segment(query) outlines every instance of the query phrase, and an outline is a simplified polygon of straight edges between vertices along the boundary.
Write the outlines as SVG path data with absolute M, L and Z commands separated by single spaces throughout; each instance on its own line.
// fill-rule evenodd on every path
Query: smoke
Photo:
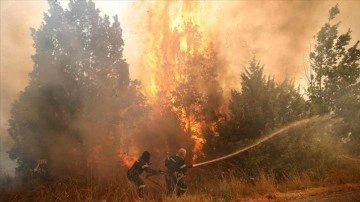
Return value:
M 336 3 L 331 1 L 205 1 L 195 2 L 191 1 L 183 4 L 187 5 L 192 4 L 192 9 L 200 15 L 200 27 L 202 32 L 210 38 L 219 56 L 224 62 L 224 66 L 219 73 L 220 84 L 226 92 L 231 88 L 240 89 L 239 76 L 245 66 L 254 55 L 265 65 L 265 74 L 274 76 L 277 81 L 281 81 L 286 78 L 295 80 L 299 84 L 306 85 L 305 71 L 309 68 L 308 55 L 314 44 L 313 38 L 327 19 L 328 10 Z M 148 55 L 149 49 L 164 48 L 157 47 L 155 43 L 148 45 L 150 41 L 162 40 L 166 32 L 162 32 L 169 23 L 168 17 L 182 8 L 169 3 L 150 2 L 152 3 L 136 2 L 133 6 L 133 16 L 137 16 L 128 27 L 136 34 L 137 43 L 133 42 L 134 38 L 128 40 L 140 51 L 137 57 L 133 55 L 130 64 L 135 67 L 132 76 L 145 82 L 150 81 L 151 74 L 158 74 L 150 70 L 146 70 L 145 66 L 152 61 L 144 60 L 144 53 Z M 360 32 L 357 20 L 360 16 L 352 10 L 360 4 L 355 1 L 340 2 L 341 11 L 338 20 L 342 22 L 340 31 L 346 30 L 350 27 L 353 31 L 353 39 L 360 39 Z M 152 38 L 151 33 L 158 33 L 157 38 Z M 165 45 L 173 42 L 164 40 Z M 162 49 L 168 54 L 168 49 Z
M 269 75 L 274 75 L 276 80 L 280 81 L 286 78 L 295 78 L 303 72 L 303 58 L 307 56 L 306 52 L 309 47 L 309 43 L 314 33 L 320 22 L 324 22 L 318 12 L 323 8 L 323 2 L 295 1 L 253 1 L 249 2 L 245 1 L 241 1 L 236 4 L 229 2 L 216 5 L 218 7 L 215 21 L 212 27 L 216 27 L 215 31 L 219 41 L 221 54 L 229 63 L 230 72 L 234 75 L 239 75 L 242 70 L 243 66 L 247 64 L 250 58 L 254 55 L 265 65 L 265 73 Z
M 1 50 L 0 65 L 0 89 L 1 93 L 0 110 L 0 167 L 6 167 L 10 175 L 13 175 L 13 170 L 14 164 L 9 160 L 6 152 L 12 144 L 12 142 L 7 134 L 9 113 L 11 108 L 11 104 L 18 96 L 20 91 L 27 85 L 28 79 L 28 74 L 32 69 L 31 55 L 33 54 L 34 50 L 32 46 L 32 40 L 30 36 L 30 27 L 39 27 L 43 13 L 43 12 L 47 7 L 47 5 L 40 1 L 29 1 L 25 3 L 21 1 L 0 1 L 1 15 L 1 29 L 0 46 Z
M 169 109 L 166 111 L 164 110 L 162 114 L 154 114 L 150 115 L 154 118 L 147 119 L 146 123 L 141 124 L 139 130 L 131 137 L 132 143 L 131 145 L 137 146 L 139 148 L 150 151 L 152 155 L 152 162 L 154 166 L 159 167 L 163 166 L 163 162 L 165 158 L 169 155 L 176 153 L 179 148 L 185 148 L 188 152 L 188 156 L 192 157 L 192 150 L 194 146 L 192 142 L 191 136 L 183 131 L 179 126 L 181 124 L 178 119 L 177 115 Z M 191 159 L 187 159 L 188 162 Z
M 116 95 L 116 91 L 122 91 L 118 88 L 111 92 L 103 92 L 112 88 L 104 80 L 97 86 L 103 90 L 89 100 L 78 88 L 72 88 L 75 81 L 64 76 L 64 72 L 59 72 L 58 68 L 66 71 L 65 67 L 57 68 L 48 68 L 46 58 L 41 58 L 42 63 L 38 66 L 39 76 L 44 85 L 39 88 L 28 88 L 26 92 L 32 106 L 19 109 L 21 115 L 28 115 L 37 122 L 32 130 L 26 131 L 19 129 L 25 139 L 21 146 L 28 153 L 23 156 L 24 161 L 37 160 L 41 162 L 46 162 L 47 166 L 51 166 L 50 170 L 55 174 L 76 175 L 84 174 L 85 166 L 93 171 L 92 175 L 101 176 L 108 175 L 113 168 L 119 164 L 119 159 L 116 152 L 118 139 L 121 134 L 112 135 L 113 131 L 109 131 L 109 123 L 118 115 L 119 111 L 114 105 L 114 99 L 110 95 Z M 28 83 L 28 73 L 32 71 L 33 64 L 30 56 L 34 54 L 33 43 L 30 33 L 30 26 L 38 30 L 46 6 L 46 2 L 39 2 L 43 7 L 33 4 L 28 4 L 24 2 L 8 2 L 1 4 L 2 8 L 1 28 L 1 71 L 2 75 L 1 82 L 2 103 L 1 108 L 2 117 L 1 134 L 1 167 L 11 168 L 6 152 L 11 148 L 12 144 L 10 137 L 4 135 L 9 126 L 6 122 L 9 118 L 9 114 L 11 107 L 10 103 L 17 99 L 19 93 Z M 83 50 L 75 35 L 69 35 L 63 30 L 64 41 L 77 50 Z M 116 71 L 127 80 L 128 72 L 128 64 L 122 63 L 121 68 Z M 26 18 L 26 14 L 19 12 L 14 12 L 15 8 L 24 11 L 28 10 L 40 15 L 35 18 Z M 87 72 L 71 73 L 77 81 L 79 76 L 86 77 L 81 80 L 86 82 Z M 86 112 L 87 118 L 83 117 L 80 111 L 85 103 L 89 109 Z M 70 60 L 81 60 L 80 53 L 75 52 Z M 32 168 L 36 166 L 35 162 L 24 162 L 25 166 Z M 41 46 L 45 43 L 38 43 L 39 50 L 49 48 Z M 123 99 L 125 104 L 132 101 L 130 97 Z M 62 65 L 72 61 L 60 61 L 57 65 Z M 85 89 L 89 92 L 97 91 L 93 89 Z M 42 138 L 37 138 L 37 133 L 41 134 Z M 121 95 L 116 99 L 122 99 Z M 18 61 L 16 57 L 22 58 Z
M 199 1 L 196 9 L 200 15 L 201 32 L 209 38 L 217 54 L 217 60 L 222 68 L 217 72 L 220 85 L 225 91 L 231 88 L 239 89 L 239 76 L 244 66 L 254 54 L 265 66 L 265 73 L 272 75 L 279 81 L 287 77 L 302 80 L 304 70 L 307 66 L 306 59 L 313 44 L 313 37 L 327 19 L 327 11 L 336 3 L 332 1 Z M 10 148 L 12 143 L 6 132 L 8 126 L 7 122 L 13 100 L 17 98 L 20 92 L 28 84 L 28 74 L 32 69 L 33 64 L 30 57 L 34 52 L 29 27 L 39 28 L 43 13 L 47 8 L 47 1 L 1 1 L 1 106 L 1 128 L 0 167 L 9 167 L 6 151 Z M 148 60 L 144 61 L 143 57 L 153 49 L 162 49 L 167 42 L 171 46 L 171 41 L 164 41 L 162 47 L 150 46 L 148 42 L 157 40 L 148 34 L 150 28 L 160 37 L 162 32 L 155 32 L 157 28 L 166 25 L 167 17 L 177 11 L 178 7 L 169 7 L 168 2 L 164 2 L 161 7 L 160 13 L 152 13 L 160 9 L 153 8 L 154 2 L 141 2 L 135 1 L 127 10 L 121 9 L 123 18 L 119 18 L 123 29 L 125 42 L 124 55 L 130 65 L 131 78 L 138 78 L 144 83 L 152 83 L 147 80 L 151 75 L 160 73 L 149 69 L 145 70 L 144 66 L 154 61 Z M 164 115 L 147 124 L 136 133 L 135 143 L 160 154 L 156 148 L 163 146 L 153 139 L 149 140 L 144 134 L 169 142 L 164 148 L 172 153 L 179 147 L 191 148 L 193 145 L 183 145 L 179 143 L 190 137 L 183 137 L 183 132 L 176 127 L 178 123 Z M 360 1 L 347 1 L 339 3 L 341 27 L 345 29 L 349 28 L 353 29 L 353 39 L 358 40 L 360 36 L 360 27 L 358 22 L 360 15 L 355 9 L 360 7 Z M 96 138 L 92 139 L 100 132 L 84 126 L 82 130 L 89 134 L 87 142 L 100 141 L 97 143 L 110 144 L 111 139 L 100 140 Z M 67 144 L 68 140 L 59 140 L 51 154 L 55 158 L 63 155 L 60 147 L 72 146 Z M 81 151 L 70 151 L 63 159 L 59 159 L 59 165 L 62 160 L 71 162 L 71 152 L 77 155 L 83 155 Z M 107 151 L 89 147 L 88 154 L 94 156 L 101 151 L 105 155 Z M 127 135 L 114 126 L 116 133 L 122 134 L 123 141 L 127 142 Z M 84 124 L 81 119 L 73 124 L 78 126 Z M 100 0 L 94 3 L 102 9 Z
M 327 20 L 327 13 L 330 8 L 335 5 L 335 2 L 327 1 L 245 1 L 236 2 L 228 1 L 219 3 L 215 6 L 214 23 L 210 25 L 219 39 L 220 53 L 229 63 L 230 71 L 238 75 L 242 68 L 254 54 L 261 62 L 265 64 L 265 73 L 269 75 L 274 75 L 276 80 L 280 81 L 286 78 L 295 79 L 297 82 L 304 74 L 304 69 L 308 68 L 307 58 L 309 52 L 314 44 L 313 37 Z M 359 2 L 351 1 L 340 3 L 341 14 L 339 20 L 345 19 L 349 24 L 342 24 L 344 30 L 350 27 L 353 29 L 358 29 L 356 21 L 359 17 L 352 19 L 349 18 L 350 12 L 350 6 L 360 6 Z M 354 30 L 354 38 L 359 40 L 360 32 Z

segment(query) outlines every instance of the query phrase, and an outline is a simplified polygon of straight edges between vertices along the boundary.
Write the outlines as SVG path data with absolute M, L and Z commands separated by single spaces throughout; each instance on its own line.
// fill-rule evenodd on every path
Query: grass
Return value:
M 276 180 L 274 174 L 262 172 L 255 178 L 249 180 L 245 173 L 235 173 L 235 170 L 222 170 L 218 168 L 214 169 L 198 167 L 188 171 L 187 179 L 189 190 L 183 197 L 178 198 L 165 196 L 165 188 L 163 176 L 156 176 L 146 179 L 147 189 L 147 201 L 162 201 L 166 202 L 175 201 L 191 201 L 195 202 L 206 201 L 265 201 L 278 198 L 294 197 L 298 196 L 297 191 L 302 191 L 320 189 L 326 187 L 347 186 L 360 183 L 360 164 L 357 162 L 349 161 L 339 158 L 332 166 L 325 171 L 322 171 L 322 177 L 316 176 L 317 168 L 306 173 L 288 173 L 286 178 L 281 181 Z M 128 181 L 125 175 L 125 169 L 120 169 L 113 178 L 102 179 L 88 178 L 80 179 L 67 177 L 59 179 L 55 181 L 42 181 L 34 179 L 26 183 L 17 184 L 13 179 L 10 186 L 3 186 L 0 192 L 0 201 L 60 201 L 97 201 L 101 202 L 110 201 L 137 201 L 136 187 L 132 183 Z M 360 186 L 354 186 L 360 189 Z

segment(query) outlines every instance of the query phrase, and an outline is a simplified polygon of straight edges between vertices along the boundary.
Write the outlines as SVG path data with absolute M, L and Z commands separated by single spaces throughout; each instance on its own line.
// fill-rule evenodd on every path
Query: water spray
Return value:
M 230 154 L 211 160 L 199 163 L 194 164 L 190 167 L 196 167 L 212 163 L 226 159 L 234 156 L 239 154 L 267 141 L 271 138 L 277 135 L 282 133 L 287 130 L 293 127 L 305 124 L 313 120 L 326 120 L 331 118 L 333 116 L 329 115 L 326 115 L 322 116 L 315 116 L 311 118 L 300 120 L 292 123 L 276 131 L 275 131 L 268 135 L 258 140 L 252 144 L 246 147 L 236 151 Z

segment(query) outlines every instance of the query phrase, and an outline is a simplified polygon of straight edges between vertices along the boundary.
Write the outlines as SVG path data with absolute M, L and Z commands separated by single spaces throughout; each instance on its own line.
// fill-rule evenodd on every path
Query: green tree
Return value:
M 346 100 L 353 100 L 359 103 L 358 99 L 356 97 L 359 93 L 358 89 L 360 72 L 359 62 L 360 56 L 360 51 L 358 48 L 359 40 L 354 45 L 350 46 L 349 45 L 351 38 L 351 32 L 350 28 L 345 34 L 338 34 L 338 30 L 340 23 L 331 23 L 340 11 L 337 5 L 330 9 L 328 21 L 316 35 L 316 42 L 314 50 L 310 54 L 310 58 L 312 74 L 310 75 L 308 92 L 310 100 L 314 107 L 315 113 L 327 113 L 331 111 L 341 113 L 347 108 L 343 104 L 344 95 L 348 97 Z
M 360 128 L 359 124 L 360 120 L 360 67 L 359 63 L 360 59 L 359 40 L 354 45 L 350 45 L 351 38 L 351 31 L 350 29 L 345 33 L 339 35 L 338 30 L 340 23 L 332 23 L 336 16 L 340 11 L 337 4 L 330 9 L 328 21 L 320 30 L 315 37 L 316 41 L 315 48 L 310 54 L 311 67 L 312 73 L 309 82 L 308 94 L 313 108 L 313 113 L 324 113 L 333 112 L 341 116 L 344 120 L 343 128 L 339 130 L 339 136 L 346 136 L 350 133 L 352 141 L 348 142 L 346 146 L 349 149 L 360 153 L 359 147 L 360 137 Z
M 144 98 L 138 91 L 139 82 L 130 80 L 129 73 L 129 66 L 123 58 L 123 48 L 122 31 L 116 15 L 111 23 L 108 16 L 101 17 L 93 2 L 84 0 L 70 0 L 68 9 L 64 9 L 55 1 L 49 0 L 49 10 L 44 15 L 43 21 L 39 29 L 31 29 L 36 52 L 32 57 L 34 64 L 34 68 L 30 75 L 30 80 L 29 84 L 12 105 L 9 133 L 15 143 L 9 153 L 11 158 L 17 160 L 18 164 L 16 171 L 18 175 L 25 177 L 32 175 L 35 167 L 39 164 L 39 160 L 45 159 L 51 175 L 80 175 L 89 166 L 101 161 L 110 162 L 116 158 L 115 135 L 110 130 L 114 123 L 132 122 L 143 113 Z
M 273 79 L 269 78 L 267 79 L 263 74 L 263 66 L 253 58 L 250 62 L 248 68 L 247 66 L 241 76 L 241 92 L 232 89 L 230 105 L 229 107 L 231 112 L 230 117 L 231 128 L 235 128 L 231 132 L 231 139 L 235 138 L 237 140 L 244 138 L 257 138 L 268 126 L 273 125 L 273 118 L 275 117 L 273 104 L 274 98 L 272 93 L 275 89 L 275 83 Z
M 277 124 L 275 125 L 283 125 L 300 119 L 305 118 L 308 114 L 308 107 L 305 100 L 301 94 L 300 91 L 300 86 L 296 89 L 293 81 L 289 80 L 290 79 L 285 79 L 281 84 L 277 85 L 276 106 L 277 110 L 276 120 Z
M 219 125 L 219 129 L 224 138 L 230 141 L 236 141 L 247 138 L 257 138 L 264 133 L 268 132 L 274 128 L 299 119 L 306 116 L 306 104 L 299 91 L 294 88 L 294 84 L 289 80 L 285 80 L 279 85 L 270 77 L 266 78 L 263 73 L 263 67 L 254 57 L 241 75 L 241 91 L 233 90 L 232 91 L 229 109 L 230 109 L 230 116 L 223 122 Z

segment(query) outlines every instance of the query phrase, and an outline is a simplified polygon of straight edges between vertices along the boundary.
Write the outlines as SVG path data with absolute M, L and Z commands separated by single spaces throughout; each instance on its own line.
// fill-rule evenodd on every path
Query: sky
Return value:
M 228 64 L 227 70 L 229 75 L 235 75 L 233 88 L 237 88 L 239 76 L 243 67 L 255 54 L 264 66 L 265 73 L 274 76 L 278 81 L 287 77 L 293 79 L 299 84 L 306 85 L 306 72 L 309 67 L 308 55 L 314 44 L 313 37 L 327 20 L 328 10 L 337 3 L 339 3 L 340 13 L 337 20 L 341 21 L 340 28 L 341 33 L 351 27 L 353 39 L 351 44 L 360 39 L 360 1 L 355 0 L 337 1 L 330 1 L 322 0 L 312 1 L 308 0 L 296 1 L 275 0 L 241 1 L 225 0 L 221 1 L 201 1 L 199 10 L 204 28 L 210 32 L 221 56 Z M 11 148 L 12 142 L 7 132 L 11 104 L 28 84 L 28 74 L 32 71 L 33 65 L 31 57 L 34 53 L 33 43 L 30 33 L 30 27 L 38 28 L 42 22 L 43 14 L 48 8 L 47 1 L 43 0 L 0 0 L 1 16 L 0 48 L 1 50 L 0 67 L 0 168 L 5 168 L 8 173 L 12 174 L 15 163 L 9 160 L 6 152 Z M 94 0 L 97 7 L 101 10 L 101 15 L 106 14 L 110 16 L 117 14 L 123 30 L 123 38 L 125 43 L 124 52 L 124 57 L 130 65 L 130 76 L 134 79 L 139 79 L 138 66 L 147 30 L 146 23 L 149 4 L 138 1 L 106 1 Z M 66 7 L 67 1 L 59 1 L 62 6 Z

